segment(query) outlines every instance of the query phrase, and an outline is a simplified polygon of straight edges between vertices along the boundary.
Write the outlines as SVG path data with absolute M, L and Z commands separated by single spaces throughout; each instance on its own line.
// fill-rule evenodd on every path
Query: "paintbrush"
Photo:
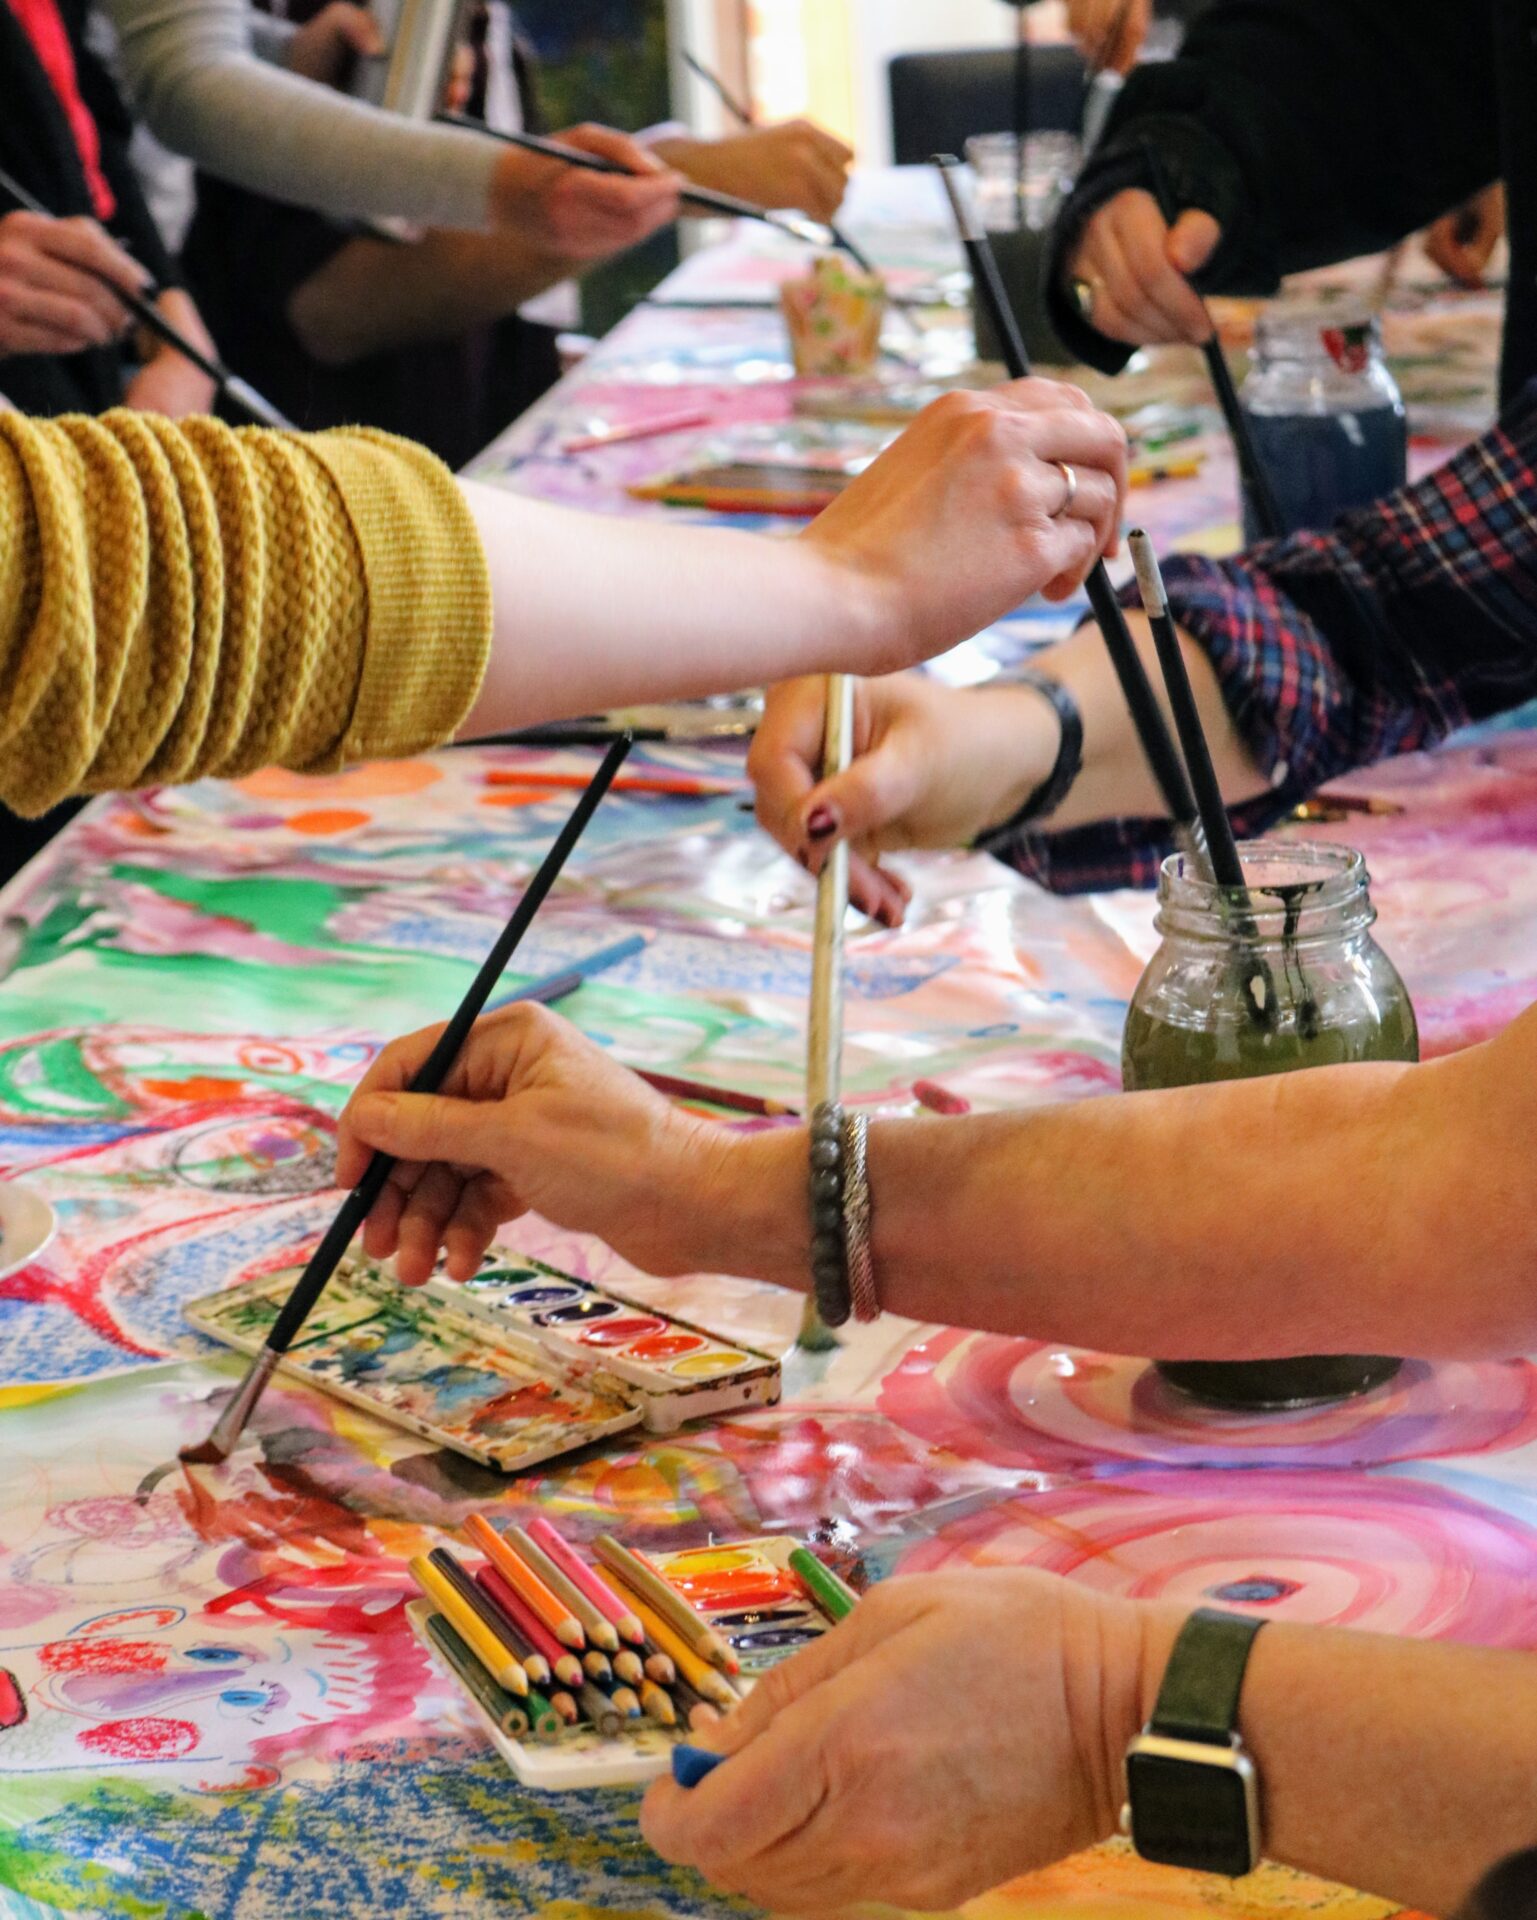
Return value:
M 292 431 L 292 423 L 257 391 L 223 364 L 189 341 L 152 303 L 161 290 L 151 282 L 142 296 L 124 290 L 105 274 L 88 267 L 81 269 L 105 287 L 147 329 L 186 358 L 213 380 L 224 397 L 263 426 Z M 0 168 L 0 190 L 24 210 L 44 218 L 56 217 L 9 173 Z
M 741 127 L 748 128 L 756 125 L 755 116 L 750 104 L 743 102 L 730 91 L 721 77 L 688 49 L 683 48 L 682 58 L 686 66 L 713 92 L 729 114 Z
M 1102 560 L 1096 560 L 1085 582 L 1087 595 L 1129 710 L 1141 747 L 1176 829 L 1188 832 L 1198 815 L 1189 784 Z M 959 178 L 960 162 L 952 155 L 935 156 L 972 272 L 976 297 L 985 305 L 1003 347 L 1005 363 L 1012 378 L 1025 378 L 1031 373 L 1028 354 L 986 233 L 963 194 Z
M 1260 1026 L 1274 1026 L 1278 1011 L 1274 982 L 1267 963 L 1253 944 L 1259 940 L 1258 930 L 1246 910 L 1249 898 L 1243 869 L 1169 607 L 1157 558 L 1148 534 L 1136 528 L 1127 536 L 1136 576 L 1198 808 L 1210 869 L 1218 891 L 1218 910 L 1224 920 L 1234 915 L 1234 930 L 1246 948 L 1241 963 L 1246 971 L 1244 1003 Z
M 828 853 L 817 879 L 809 1007 L 806 1112 L 811 1117 L 822 1104 L 838 1100 L 840 1090 L 843 1029 L 843 958 L 849 882 L 849 849 L 841 835 Z M 854 682 L 849 675 L 831 674 L 827 679 L 822 780 L 844 773 L 852 758 L 854 714 Z M 807 1298 L 797 1343 L 807 1351 L 827 1351 L 838 1344 L 835 1335 L 820 1317 L 813 1298 Z
M 1215 326 L 1202 300 L 1208 335 L 1201 350 L 1235 453 L 1262 537 L 1279 538 L 1288 532 L 1264 464 L 1253 441 Z M 1151 142 L 1143 142 L 1143 150 L 1159 209 L 1167 227 L 1173 228 L 1179 214 L 1159 151 Z
M 797 213 L 771 210 L 732 194 L 691 184 L 681 189 L 681 201 L 709 215 L 755 220 L 775 228 L 796 239 L 818 247 L 840 244 L 830 225 Z M 539 135 L 495 129 L 472 117 L 446 110 L 437 116 L 440 121 L 488 136 L 502 142 L 582 170 L 636 178 L 632 170 L 594 154 Z
M 269 1379 L 326 1287 L 344 1253 L 381 1194 L 395 1164 L 393 1156 L 377 1151 L 343 1204 L 270 1329 L 266 1341 L 206 1442 L 179 1455 L 187 1464 L 210 1464 L 224 1461 L 241 1435 Z M 466 994 L 426 1060 L 410 1081 L 409 1092 L 436 1092 L 453 1065 L 475 1021 L 630 750 L 632 742 L 627 734 L 614 742 L 486 958 Z

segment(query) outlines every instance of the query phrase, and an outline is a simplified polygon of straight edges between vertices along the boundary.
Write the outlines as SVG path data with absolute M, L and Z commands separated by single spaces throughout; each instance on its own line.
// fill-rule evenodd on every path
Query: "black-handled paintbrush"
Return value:
M 264 397 L 219 360 L 202 351 L 161 314 L 152 301 L 159 290 L 151 284 L 143 297 L 124 290 L 106 274 L 91 268 L 81 268 L 107 289 L 142 326 L 189 360 L 215 382 L 222 395 L 261 425 L 291 431 L 292 423 Z M 24 210 L 44 218 L 56 217 L 14 177 L 0 168 L 0 190 Z
M 1145 756 L 1175 827 L 1190 830 L 1198 815 L 1188 781 L 1102 560 L 1096 560 L 1084 585 Z M 960 163 L 953 155 L 935 157 L 972 273 L 976 297 L 985 305 L 1002 345 L 1005 363 L 1012 377 L 1023 378 L 1030 374 L 1029 357 L 988 237 L 962 192 L 958 176 Z
M 319 1299 L 349 1245 L 383 1191 L 395 1163 L 393 1156 L 375 1151 L 361 1179 L 347 1197 L 276 1318 L 264 1344 L 206 1442 L 182 1451 L 179 1457 L 188 1464 L 216 1464 L 225 1460 L 238 1440 L 275 1369 Z M 410 1083 L 411 1092 L 434 1092 L 440 1087 L 521 940 L 630 751 L 632 740 L 626 733 L 615 740 L 493 946 L 451 1020 Z
M 687 204 L 712 215 L 755 220 L 773 227 L 801 241 L 819 247 L 840 244 L 831 225 L 800 214 L 768 209 L 738 196 L 691 184 L 683 189 L 680 198 Z M 616 162 L 541 135 L 497 129 L 467 115 L 445 110 L 437 116 L 441 122 L 488 136 L 499 141 L 582 170 L 634 178 L 636 173 Z
M 1280 1013 L 1272 973 L 1258 946 L 1260 936 L 1249 910 L 1247 883 L 1170 610 L 1158 561 L 1151 540 L 1143 529 L 1134 529 L 1127 535 L 1137 581 L 1194 794 L 1210 872 L 1218 890 L 1218 912 L 1239 939 L 1244 980 L 1244 1003 L 1255 1024 L 1273 1028 Z
M 1209 336 L 1200 348 L 1233 446 L 1242 478 L 1250 498 L 1262 538 L 1281 538 L 1288 532 L 1265 466 L 1252 437 L 1210 312 L 1201 301 Z M 1173 228 L 1179 214 L 1165 168 L 1156 146 L 1144 140 L 1143 151 L 1158 206 L 1166 226 Z

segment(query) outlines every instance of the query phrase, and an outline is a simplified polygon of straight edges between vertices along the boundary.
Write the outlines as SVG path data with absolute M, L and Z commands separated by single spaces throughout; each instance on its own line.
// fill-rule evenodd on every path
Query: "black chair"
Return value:
M 939 152 L 963 153 L 965 139 L 973 135 L 1012 129 L 1015 116 L 1015 51 L 1009 47 L 897 55 L 889 63 L 889 90 L 894 160 L 899 164 L 923 164 Z M 1031 48 L 1028 123 L 1029 130 L 1079 132 L 1082 124 L 1087 71 L 1081 55 L 1072 47 L 1053 45 Z

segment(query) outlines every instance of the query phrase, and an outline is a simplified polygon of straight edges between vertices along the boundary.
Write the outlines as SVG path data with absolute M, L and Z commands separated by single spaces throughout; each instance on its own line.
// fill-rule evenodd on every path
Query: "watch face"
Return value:
M 1138 1854 L 1151 1861 L 1236 1876 L 1252 1869 L 1250 1785 L 1242 1773 L 1227 1766 L 1134 1751 L 1127 1755 L 1127 1785 L 1133 1813 L 1133 1840 Z

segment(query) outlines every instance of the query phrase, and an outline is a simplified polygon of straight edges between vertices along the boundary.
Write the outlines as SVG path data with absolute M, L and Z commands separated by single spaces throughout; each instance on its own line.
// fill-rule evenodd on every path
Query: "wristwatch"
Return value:
M 1212 1609 L 1199 1609 L 1185 1622 L 1171 1653 L 1151 1720 L 1129 1745 L 1125 1759 L 1126 1802 L 1120 1821 L 1139 1855 L 1151 1861 L 1237 1877 L 1252 1871 L 1260 1857 L 1258 1773 L 1236 1729 L 1239 1698 L 1252 1643 L 1265 1621 Z

